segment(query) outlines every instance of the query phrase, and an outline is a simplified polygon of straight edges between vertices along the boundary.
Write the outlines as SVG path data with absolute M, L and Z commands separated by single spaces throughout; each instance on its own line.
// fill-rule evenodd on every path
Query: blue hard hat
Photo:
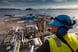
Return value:
M 52 20 L 49 24 L 51 26 L 65 26 L 70 29 L 71 27 L 72 29 L 72 25 L 65 25 L 65 24 L 60 22 L 60 21 L 67 22 L 68 24 L 72 24 L 72 20 L 71 20 L 70 16 L 66 15 L 59 15 L 55 18 L 57 18 L 61 21 L 56 20 L 57 19 Z

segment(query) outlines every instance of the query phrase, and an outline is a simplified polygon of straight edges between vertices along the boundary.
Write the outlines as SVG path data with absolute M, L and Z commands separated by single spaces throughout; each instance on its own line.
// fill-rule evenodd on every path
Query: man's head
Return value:
M 71 16 L 64 15 L 60 15 L 58 16 L 52 20 L 49 24 L 50 25 L 52 29 L 51 32 L 55 34 L 60 34 L 58 33 L 62 34 L 65 33 L 63 34 L 67 33 L 68 30 L 72 28 L 73 28 L 73 22 L 70 17 Z

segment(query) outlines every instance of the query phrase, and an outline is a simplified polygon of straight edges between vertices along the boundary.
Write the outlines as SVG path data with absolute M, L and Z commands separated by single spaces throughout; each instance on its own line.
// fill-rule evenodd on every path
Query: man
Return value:
M 68 33 L 68 30 L 74 27 L 72 26 L 75 24 L 73 20 L 71 20 L 71 18 L 69 16 L 65 15 L 61 15 L 57 16 L 53 21 L 51 21 L 50 25 L 52 29 L 51 30 L 52 34 L 54 34 L 54 37 L 52 37 L 45 41 L 42 46 L 37 49 L 36 52 L 78 52 L 78 42 L 76 37 L 70 33 Z

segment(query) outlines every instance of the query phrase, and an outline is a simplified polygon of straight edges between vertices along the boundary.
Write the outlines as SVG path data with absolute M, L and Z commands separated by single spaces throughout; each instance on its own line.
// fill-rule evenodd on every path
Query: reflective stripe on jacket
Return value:
M 55 36 L 54 38 L 50 38 L 48 39 L 50 48 L 50 52 L 72 52 L 68 46 L 57 37 Z M 76 37 L 74 35 L 67 33 L 67 34 L 62 37 L 67 41 L 67 42 L 73 50 L 75 52 L 77 52 L 78 46 L 78 41 Z

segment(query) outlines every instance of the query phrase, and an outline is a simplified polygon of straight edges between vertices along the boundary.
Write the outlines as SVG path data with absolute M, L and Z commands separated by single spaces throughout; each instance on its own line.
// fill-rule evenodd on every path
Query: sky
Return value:
M 78 6 L 78 0 L 0 0 L 0 8 L 17 8 L 21 9 L 32 8 L 45 8 L 43 9 L 50 8 L 77 8 Z

